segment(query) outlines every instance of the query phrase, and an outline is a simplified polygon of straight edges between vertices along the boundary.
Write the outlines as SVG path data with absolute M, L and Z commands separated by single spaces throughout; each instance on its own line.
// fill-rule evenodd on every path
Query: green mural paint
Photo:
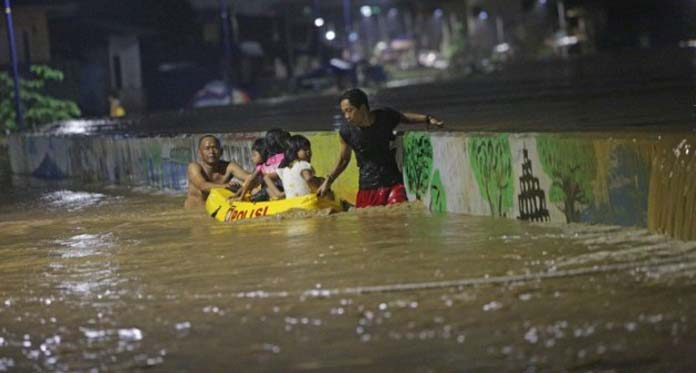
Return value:
M 403 166 L 406 182 L 406 186 L 411 193 L 416 195 L 417 200 L 422 199 L 429 187 L 433 161 L 433 152 L 432 143 L 429 135 L 421 133 L 406 133 L 403 140 L 404 148 L 404 159 Z
M 607 161 L 609 166 L 607 174 L 598 173 L 598 177 L 606 177 L 608 187 L 608 200 L 598 205 L 596 196 L 594 196 L 595 206 L 591 206 L 587 211 L 594 221 L 605 224 L 615 224 L 627 226 L 647 226 L 647 214 L 651 163 L 649 159 L 640 154 L 640 149 L 633 144 L 616 144 Z
M 469 138 L 468 145 L 468 153 L 472 169 L 483 198 L 488 202 L 492 216 L 505 216 L 512 206 L 513 192 L 511 153 L 507 135 L 495 135 L 491 136 L 478 136 Z
M 431 184 L 430 189 L 430 198 L 431 198 L 429 207 L 430 211 L 441 212 L 447 212 L 447 203 L 446 192 L 442 182 L 440 174 L 440 170 L 435 170 L 433 175 Z
M 539 135 L 537 139 L 537 150 L 542 167 L 552 180 L 552 184 L 549 194 L 550 201 L 562 205 L 558 206 L 566 216 L 566 222 L 579 222 L 581 211 L 577 211 L 583 205 L 588 205 L 592 199 L 592 181 L 596 175 L 597 165 L 593 144 L 588 140 L 569 139 L 550 135 Z
M 169 155 L 169 160 L 178 163 L 186 165 L 193 159 L 194 159 L 192 151 L 189 147 L 178 146 L 171 149 Z
M 148 142 L 144 147 L 143 162 L 146 169 L 148 183 L 152 185 L 160 185 L 160 181 L 162 172 L 162 154 L 161 144 L 158 142 Z
M 144 148 L 144 153 L 145 159 L 152 163 L 154 166 L 159 167 L 161 163 L 162 157 L 162 148 L 160 142 L 148 142 Z

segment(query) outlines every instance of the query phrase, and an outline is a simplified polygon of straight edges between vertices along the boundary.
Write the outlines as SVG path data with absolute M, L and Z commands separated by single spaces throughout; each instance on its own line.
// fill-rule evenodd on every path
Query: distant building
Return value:
M 87 17 L 80 13 L 79 1 L 27 1 L 32 5 L 14 4 L 12 11 L 20 70 L 26 71 L 31 64 L 47 64 L 62 70 L 65 76 L 64 83 L 56 87 L 48 87 L 56 96 L 76 100 L 83 113 L 88 116 L 100 116 L 109 114 L 108 94 L 112 93 L 117 95 L 125 107 L 134 112 L 144 109 L 146 103 L 144 94 L 140 52 L 139 37 L 147 31 L 119 23 Z M 8 41 L 6 27 L 1 27 L 0 35 L 0 66 L 9 66 Z
M 50 51 L 51 47 L 49 37 L 48 20 L 47 18 L 48 8 L 44 6 L 27 6 L 23 7 L 13 7 L 12 12 L 14 27 L 15 41 L 17 48 L 17 56 L 19 64 L 25 66 L 31 64 L 46 64 L 50 62 L 51 58 Z M 0 67 L 4 67 L 9 66 L 10 61 L 7 30 L 4 18 L 0 28 Z

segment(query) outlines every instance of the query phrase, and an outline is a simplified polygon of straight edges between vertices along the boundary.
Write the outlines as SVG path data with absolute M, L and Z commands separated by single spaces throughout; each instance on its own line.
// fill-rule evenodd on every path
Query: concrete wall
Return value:
M 409 199 L 421 200 L 430 210 L 494 216 L 541 222 L 577 222 L 640 226 L 681 239 L 696 240 L 696 134 L 610 134 L 606 133 L 560 134 L 485 134 L 409 132 L 400 138 L 397 156 L 402 163 Z M 54 178 L 74 177 L 85 180 L 134 185 L 148 185 L 179 190 L 186 188 L 186 165 L 195 156 L 197 136 L 183 136 L 167 138 L 129 138 L 107 137 L 15 135 L 9 139 L 12 168 L 15 173 Z M 328 173 L 336 163 L 338 134 L 331 132 L 305 134 L 313 144 L 313 164 L 319 176 Z M 221 134 L 225 158 L 233 160 L 250 169 L 250 148 L 252 141 L 263 133 Z M 334 186 L 337 195 L 352 202 L 357 188 L 357 170 L 353 161 Z
M 52 179 L 72 178 L 92 182 L 96 181 L 124 185 L 146 185 L 167 189 L 184 191 L 187 186 L 187 165 L 197 155 L 197 142 L 200 136 L 188 136 L 144 138 L 109 136 L 52 136 L 30 135 L 13 135 L 8 139 L 12 173 Z M 256 138 L 263 136 L 264 132 L 252 133 L 216 134 L 223 146 L 223 159 L 235 161 L 247 170 L 251 170 L 251 145 Z M 318 175 L 325 175 L 335 166 L 337 151 L 337 138 L 335 133 L 327 132 L 304 133 L 311 140 L 314 155 L 313 164 Z M 358 177 L 354 159 L 348 168 L 335 184 L 333 189 L 338 196 L 354 203 Z
M 478 134 L 408 133 L 403 137 L 404 171 L 409 198 L 421 200 L 432 210 L 505 217 L 533 221 L 596 223 L 647 227 L 653 231 L 688 240 L 696 239 L 696 134 L 682 134 L 655 135 L 647 134 Z

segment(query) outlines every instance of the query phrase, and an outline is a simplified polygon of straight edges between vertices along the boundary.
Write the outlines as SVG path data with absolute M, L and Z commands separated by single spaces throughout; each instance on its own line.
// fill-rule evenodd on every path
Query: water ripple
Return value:
M 76 258 L 100 254 L 100 249 L 106 249 L 114 247 L 116 245 L 116 241 L 112 233 L 106 233 L 102 234 L 82 234 L 74 236 L 64 240 L 55 240 L 53 242 L 61 246 L 60 253 L 61 257 L 66 258 Z
M 49 206 L 57 208 L 64 208 L 71 212 L 97 205 L 103 201 L 107 197 L 105 194 L 84 192 L 78 192 L 67 190 L 61 190 L 44 194 L 40 198 L 41 201 L 49 204 Z

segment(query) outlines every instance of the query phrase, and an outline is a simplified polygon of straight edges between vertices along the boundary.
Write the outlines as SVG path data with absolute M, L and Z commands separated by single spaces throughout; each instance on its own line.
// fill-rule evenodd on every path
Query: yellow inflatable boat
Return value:
M 310 210 L 316 210 L 329 208 L 334 212 L 338 212 L 343 211 L 340 202 L 317 197 L 315 194 L 292 198 L 279 200 L 260 202 L 232 201 L 228 199 L 234 195 L 230 190 L 222 188 L 213 188 L 206 201 L 206 210 L 209 215 L 219 221 L 226 222 L 241 220 L 273 215 L 283 213 L 293 209 Z

